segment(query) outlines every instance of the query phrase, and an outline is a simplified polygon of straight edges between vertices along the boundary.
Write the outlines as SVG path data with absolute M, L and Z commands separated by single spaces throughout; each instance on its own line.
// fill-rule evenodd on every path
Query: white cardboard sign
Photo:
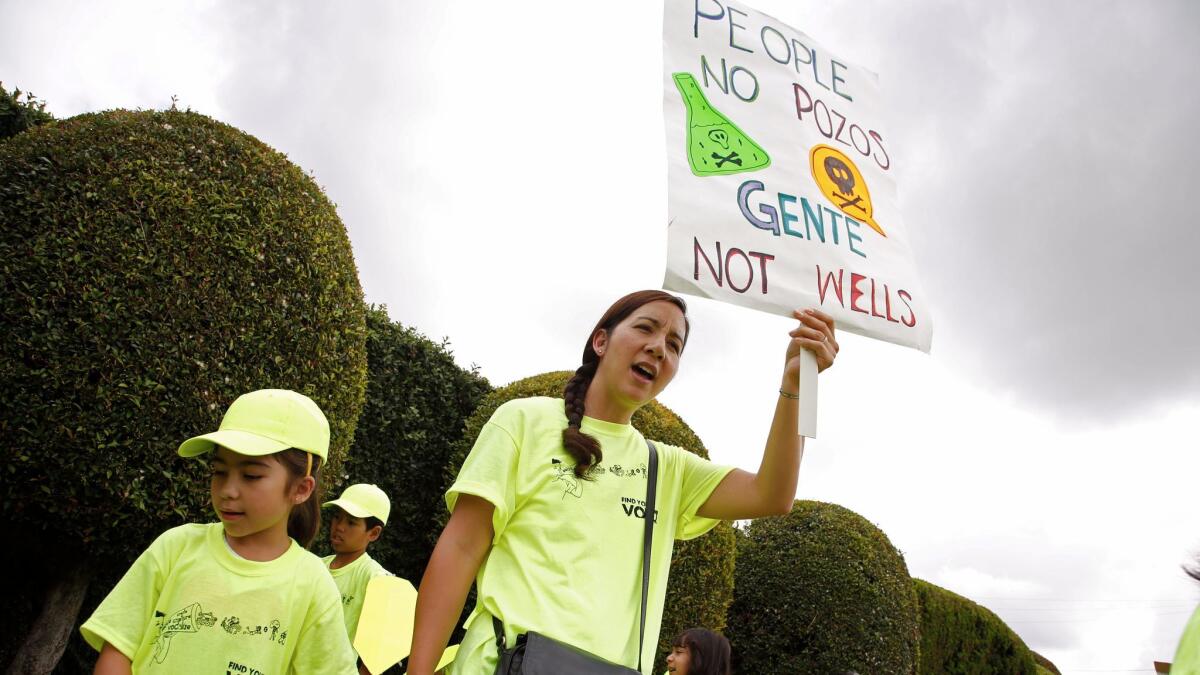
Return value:
M 715 0 L 664 0 L 664 104 L 669 172 L 669 213 L 666 288 L 791 317 L 792 309 L 819 308 L 835 317 L 839 328 L 928 352 L 932 336 L 932 321 L 897 204 L 895 173 L 900 161 L 883 126 L 887 112 L 874 74 L 842 58 L 803 33 L 742 4 Z

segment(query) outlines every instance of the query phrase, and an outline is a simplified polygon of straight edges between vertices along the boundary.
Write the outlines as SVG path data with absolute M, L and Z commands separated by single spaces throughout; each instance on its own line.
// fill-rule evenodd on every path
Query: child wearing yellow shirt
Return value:
M 265 673 L 354 674 L 356 659 L 345 634 L 337 589 L 317 557 L 305 549 L 319 529 L 318 473 L 328 454 L 329 425 L 319 407 L 307 397 L 288 390 L 260 390 L 240 396 L 227 410 L 218 431 L 186 440 L 178 449 L 180 456 L 206 458 L 211 468 L 210 499 L 219 523 L 182 525 L 161 534 L 139 558 L 81 628 L 82 635 L 100 654 L 94 672 L 99 674 L 144 672 L 175 673 L 212 672 Z
M 376 576 L 393 576 L 367 553 L 367 546 L 379 538 L 390 513 L 390 500 L 382 490 L 373 484 L 354 484 L 345 489 L 340 498 L 327 502 L 322 506 L 334 508 L 330 528 L 330 543 L 334 554 L 322 559 L 340 592 L 346 630 L 351 642 L 356 633 L 368 582 Z

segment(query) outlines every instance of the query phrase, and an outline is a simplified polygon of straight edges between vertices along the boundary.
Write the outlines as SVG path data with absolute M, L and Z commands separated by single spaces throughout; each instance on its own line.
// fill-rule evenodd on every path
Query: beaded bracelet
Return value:
M 785 398 L 789 399 L 796 400 L 800 399 L 800 396 L 796 394 L 791 394 L 786 392 L 781 388 L 778 393 Z

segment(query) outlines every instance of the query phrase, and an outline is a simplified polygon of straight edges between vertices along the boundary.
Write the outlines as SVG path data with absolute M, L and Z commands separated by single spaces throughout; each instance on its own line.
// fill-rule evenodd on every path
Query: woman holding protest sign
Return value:
M 674 540 L 699 536 L 723 520 L 746 519 L 787 513 L 794 500 L 804 439 L 797 434 L 800 360 L 803 348 L 814 352 L 820 371 L 832 364 L 838 351 L 832 318 L 815 309 L 794 313 L 800 324 L 790 331 L 777 404 L 757 474 L 714 464 L 680 448 L 647 442 L 629 423 L 634 412 L 657 396 L 675 375 L 690 330 L 684 301 L 663 291 L 635 291 L 613 303 L 588 336 L 581 365 L 564 389 L 563 399 L 535 398 L 513 400 L 499 407 L 483 429 L 446 497 L 452 513 L 432 555 L 420 587 L 409 673 L 430 675 L 453 629 L 473 580 L 477 581 L 478 599 L 457 657 L 449 672 L 453 675 L 492 675 L 503 652 L 520 645 L 529 651 L 562 649 L 559 642 L 587 652 L 596 662 L 616 664 L 612 673 L 648 672 L 653 663 Z M 654 542 L 644 549 L 643 537 Z

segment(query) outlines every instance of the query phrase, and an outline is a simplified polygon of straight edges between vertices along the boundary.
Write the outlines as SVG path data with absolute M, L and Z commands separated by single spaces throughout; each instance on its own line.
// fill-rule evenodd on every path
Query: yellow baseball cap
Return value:
M 317 455 L 323 460 L 327 459 L 330 434 L 328 421 L 318 406 L 308 397 L 293 391 L 278 389 L 265 389 L 243 394 L 232 403 L 223 417 L 218 431 L 190 438 L 179 446 L 178 455 L 192 457 L 212 451 L 215 445 L 220 445 L 240 454 L 251 456 L 269 455 L 291 448 L 299 449 Z
M 373 516 L 386 524 L 390 511 L 390 500 L 382 489 L 373 484 L 354 484 L 345 489 L 339 499 L 324 502 L 323 507 L 338 506 L 351 515 L 358 518 Z

